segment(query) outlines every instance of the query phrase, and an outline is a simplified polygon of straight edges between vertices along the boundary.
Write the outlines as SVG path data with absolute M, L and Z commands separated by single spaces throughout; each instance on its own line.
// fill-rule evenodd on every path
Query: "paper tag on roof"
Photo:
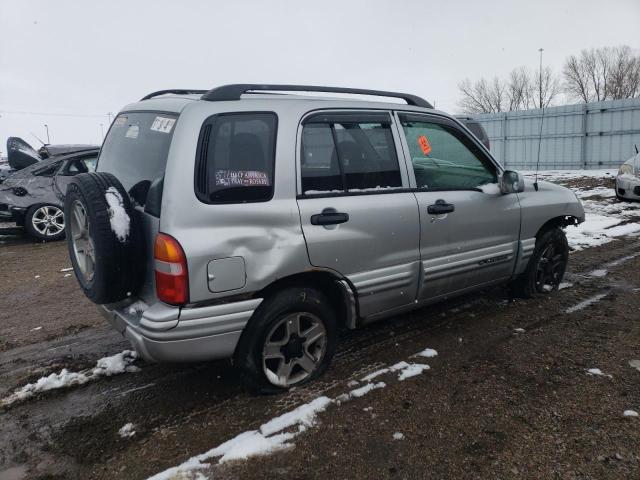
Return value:
M 174 125 L 176 120 L 172 118 L 157 116 L 151 126 L 150 130 L 159 132 L 164 133 L 170 133 Z

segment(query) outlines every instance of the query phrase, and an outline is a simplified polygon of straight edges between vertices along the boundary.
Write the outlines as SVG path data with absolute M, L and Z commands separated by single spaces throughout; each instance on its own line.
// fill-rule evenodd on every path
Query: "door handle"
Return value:
M 349 217 L 348 213 L 344 213 L 338 212 L 332 208 L 326 208 L 319 214 L 315 214 L 311 216 L 311 225 L 334 225 L 344 223 L 348 221 Z
M 429 214 L 439 215 L 444 214 L 451 213 L 455 211 L 455 205 L 447 203 L 443 199 L 438 199 L 435 204 L 427 206 L 427 210 Z

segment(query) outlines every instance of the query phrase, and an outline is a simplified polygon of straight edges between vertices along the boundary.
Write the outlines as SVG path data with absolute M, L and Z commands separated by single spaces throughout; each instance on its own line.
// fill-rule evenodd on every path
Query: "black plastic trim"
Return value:
M 356 88 L 334 87 L 302 85 L 264 84 L 231 84 L 214 88 L 203 94 L 201 99 L 208 101 L 225 101 L 240 100 L 243 94 L 258 91 L 312 92 L 353 94 L 405 99 L 406 104 L 426 108 L 433 109 L 432 105 L 422 98 L 414 95 L 396 92 L 362 89 Z
M 169 89 L 163 90 L 153 92 L 143 97 L 140 101 L 144 101 L 161 95 L 168 94 L 184 95 L 193 94 L 203 94 L 207 93 L 207 90 L 185 89 Z
M 424 188 L 388 188 L 384 189 L 367 191 L 353 191 L 306 194 L 300 194 L 295 197 L 299 200 L 321 198 L 342 197 L 355 196 L 389 194 L 408 193 L 422 193 L 437 192 L 460 191 L 471 191 L 482 192 L 481 188 L 436 188 L 432 189 Z
M 362 114 L 351 111 L 347 112 L 315 113 L 304 118 L 302 125 L 322 123 L 373 123 L 390 124 L 392 123 L 391 114 L 388 112 L 378 112 L 362 113 Z

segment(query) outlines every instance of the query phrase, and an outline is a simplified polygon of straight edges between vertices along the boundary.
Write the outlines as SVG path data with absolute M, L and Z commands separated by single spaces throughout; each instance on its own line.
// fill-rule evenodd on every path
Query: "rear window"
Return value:
M 238 203 L 267 201 L 272 198 L 277 124 L 277 116 L 273 113 L 252 112 L 216 115 L 210 118 L 205 122 L 201 131 L 198 147 L 195 186 L 198 197 L 205 203 Z
M 177 118 L 176 114 L 152 112 L 121 113 L 116 117 L 103 144 L 97 166 L 97 171 L 111 173 L 117 177 L 136 202 L 142 205 L 146 202 L 146 194 L 153 181 L 164 176 L 168 152 Z

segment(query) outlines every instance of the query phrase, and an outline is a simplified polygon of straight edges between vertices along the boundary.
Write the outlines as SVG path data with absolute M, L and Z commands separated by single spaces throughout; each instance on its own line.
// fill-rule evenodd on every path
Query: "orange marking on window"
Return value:
M 418 138 L 418 143 L 424 155 L 428 155 L 431 152 L 432 148 L 426 136 L 421 134 Z

